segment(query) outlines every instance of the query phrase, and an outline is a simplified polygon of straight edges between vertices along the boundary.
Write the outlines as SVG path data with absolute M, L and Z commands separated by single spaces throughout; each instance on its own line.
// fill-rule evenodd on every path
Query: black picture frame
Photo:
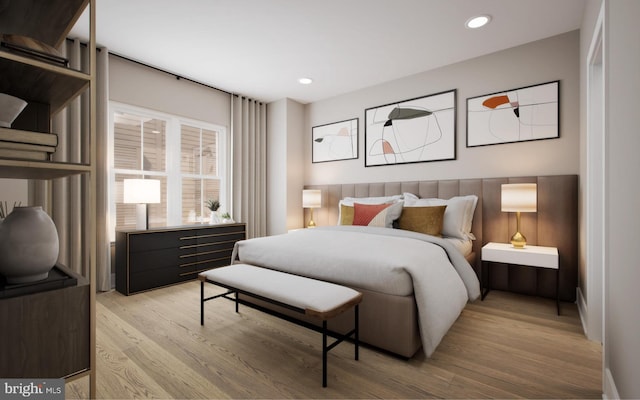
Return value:
M 456 160 L 457 90 L 454 89 L 424 96 L 365 109 L 365 167 L 451 160 Z
M 312 127 L 312 163 L 330 162 L 335 161 L 355 159 L 359 158 L 359 144 L 358 140 L 359 118 L 353 118 L 351 119 L 325 124 Z
M 560 138 L 560 80 L 549 82 L 467 98 L 467 139 L 466 147 L 472 147 Z

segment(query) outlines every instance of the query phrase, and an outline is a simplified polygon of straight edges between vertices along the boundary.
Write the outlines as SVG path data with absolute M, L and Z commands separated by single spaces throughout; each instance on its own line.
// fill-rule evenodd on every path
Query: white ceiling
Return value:
M 267 102 L 288 98 L 304 103 L 313 102 L 551 36 L 580 28 L 585 0 L 180 0 L 97 0 L 97 42 L 115 53 L 205 84 Z M 464 27 L 465 20 L 477 14 L 490 14 L 493 22 L 483 28 L 471 30 Z M 70 36 L 87 38 L 86 22 L 80 22 Z M 296 81 L 301 77 L 312 77 L 315 83 L 304 87 Z

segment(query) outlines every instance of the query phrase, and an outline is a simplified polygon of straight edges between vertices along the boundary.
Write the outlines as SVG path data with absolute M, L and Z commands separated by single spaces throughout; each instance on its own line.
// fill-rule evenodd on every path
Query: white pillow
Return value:
M 403 193 L 403 198 L 405 202 L 405 206 L 411 206 L 415 205 L 415 201 L 420 200 L 418 199 L 420 198 L 412 193 L 407 192 Z
M 403 195 L 393 195 L 391 196 L 369 197 L 356 198 L 358 197 L 346 197 L 341 200 L 342 203 L 346 205 L 352 205 L 356 202 L 363 204 L 381 204 L 398 201 L 403 199 Z
M 476 195 L 457 196 L 447 200 L 434 198 L 421 199 L 410 193 L 404 193 L 404 202 L 406 207 L 417 206 L 430 206 L 447 205 L 444 215 L 443 229 L 442 232 L 443 236 L 459 238 L 465 240 L 469 239 L 474 240 L 475 238 L 471 232 L 471 228 L 474 214 L 478 199 Z
M 355 202 L 362 204 L 380 204 L 396 202 L 403 199 L 403 195 L 394 195 L 390 196 L 368 197 L 356 198 L 358 197 L 346 197 L 339 201 L 338 208 L 338 218 L 337 225 L 340 225 L 342 219 L 341 214 L 341 205 L 353 206 Z

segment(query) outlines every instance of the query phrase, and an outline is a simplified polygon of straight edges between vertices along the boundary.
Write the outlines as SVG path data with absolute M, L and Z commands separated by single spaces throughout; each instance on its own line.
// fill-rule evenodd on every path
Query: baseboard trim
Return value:
M 620 397 L 615 384 L 613 377 L 609 368 L 605 368 L 604 373 L 604 388 L 603 399 L 607 400 L 620 399 Z

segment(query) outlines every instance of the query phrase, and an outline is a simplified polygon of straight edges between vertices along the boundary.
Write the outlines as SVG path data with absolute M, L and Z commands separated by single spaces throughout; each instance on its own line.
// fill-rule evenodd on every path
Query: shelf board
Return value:
M 51 113 L 55 114 L 89 86 L 91 77 L 84 73 L 4 51 L 0 51 L 0 70 L 2 74 L 0 78 L 0 92 L 9 94 L 20 98 L 26 101 L 34 101 L 49 104 L 51 109 Z
M 89 4 L 89 0 L 15 0 L 2 2 L 2 9 L 0 13 L 0 23 L 3 33 L 8 33 L 26 36 L 36 39 L 49 45 L 58 48 Z
M 23 179 L 32 179 L 45 180 L 61 178 L 91 172 L 91 166 L 86 164 L 78 164 L 43 161 L 13 160 L 12 159 L 0 159 L 0 178 Z

